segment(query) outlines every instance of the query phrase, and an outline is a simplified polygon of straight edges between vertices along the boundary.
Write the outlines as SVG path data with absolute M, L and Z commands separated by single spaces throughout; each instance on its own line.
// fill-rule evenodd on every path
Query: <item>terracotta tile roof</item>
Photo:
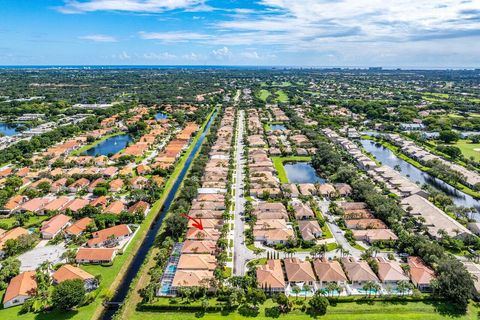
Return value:
M 37 288 L 37 285 L 35 277 L 35 271 L 27 271 L 20 274 L 12 278 L 7 288 L 5 293 L 3 302 L 5 303 L 19 296 L 34 296 Z
M 120 214 L 124 209 L 125 211 L 125 207 L 124 203 L 119 200 L 115 200 L 106 207 L 104 211 L 107 213 L 118 214 Z
M 214 278 L 213 271 L 207 270 L 177 270 L 174 277 L 172 284 L 173 287 L 190 287 L 205 286 L 209 287 L 208 281 Z
M 63 214 L 58 214 L 49 220 L 42 223 L 41 231 L 42 233 L 46 233 L 54 235 L 60 231 L 71 219 L 71 218 Z
M 313 261 L 314 269 L 320 281 L 325 282 L 340 282 L 347 281 L 347 277 L 344 272 L 339 262 L 335 260 L 329 261 L 325 259 L 321 260 L 322 259 L 317 259 Z
M 66 233 L 70 234 L 71 235 L 78 235 L 85 231 L 86 227 L 91 223 L 93 222 L 93 219 L 92 219 L 88 217 L 84 217 L 74 223 L 66 229 Z
M 84 207 L 89 204 L 90 201 L 86 199 L 77 199 L 79 198 L 72 200 L 71 202 L 66 205 L 65 209 L 69 209 L 73 211 L 74 212 L 76 212 Z
M 408 259 L 408 265 L 411 267 L 409 272 L 413 283 L 420 285 L 429 285 L 434 278 L 435 280 L 435 272 L 431 268 L 427 266 L 421 258 L 413 256 L 409 256 Z
M 147 202 L 143 201 L 138 201 L 138 202 L 128 208 L 128 212 L 132 214 L 137 212 L 144 213 L 149 208 L 149 204 Z
M 303 282 L 316 281 L 315 275 L 311 265 L 309 261 L 304 261 L 297 258 L 288 258 L 284 260 L 287 277 L 288 281 Z
M 209 254 L 182 254 L 177 265 L 177 269 L 200 270 L 214 270 L 217 265 L 216 256 Z
M 284 276 L 280 260 L 268 260 L 266 264 L 257 266 L 256 269 L 257 282 L 259 287 L 268 288 L 285 288 L 285 283 Z
M 193 253 L 197 254 L 214 253 L 216 250 L 216 242 L 211 240 L 186 240 L 183 245 L 182 249 L 182 253 Z
M 91 279 L 94 279 L 94 276 L 83 270 L 77 267 L 68 264 L 64 264 L 66 265 L 61 266 L 57 271 L 53 273 L 52 277 L 53 279 L 56 283 L 60 283 L 66 280 L 70 280 L 79 279 L 83 281 Z
M 62 196 L 50 202 L 43 207 L 43 210 L 48 211 L 54 211 L 63 209 L 63 208 L 67 203 L 71 201 L 70 197 Z
M 8 210 L 12 210 L 16 208 L 21 204 L 24 199 L 25 198 L 21 195 L 16 195 L 14 196 L 8 200 L 8 201 L 4 206 L 4 208 Z
M 16 239 L 21 236 L 24 235 L 28 235 L 28 231 L 25 229 L 21 227 L 17 227 L 5 232 L 3 232 L 0 236 L 0 250 L 2 250 L 5 245 L 6 241 L 12 239 Z
M 405 274 L 400 264 L 396 261 L 387 260 L 382 257 L 377 257 L 376 259 L 378 263 L 378 273 L 377 271 L 379 277 L 382 282 L 391 281 L 408 281 L 409 279 Z
M 360 282 L 367 281 L 374 281 L 378 282 L 379 280 L 375 274 L 371 269 L 366 261 L 356 261 L 354 258 L 348 257 L 342 259 L 342 263 L 344 267 L 346 273 L 348 277 L 351 281 L 356 281 Z
M 76 260 L 77 262 L 86 261 L 112 261 L 115 255 L 116 251 L 115 249 L 111 248 L 80 248 L 77 253 L 76 256 Z
M 39 210 L 51 200 L 47 198 L 34 198 L 22 204 L 20 207 L 22 210 L 27 211 L 35 212 Z
M 126 224 L 122 224 L 112 227 L 108 228 L 95 232 L 92 234 L 93 238 L 88 241 L 87 244 L 90 247 L 101 244 L 107 241 L 111 238 L 116 238 L 125 237 L 131 234 L 132 232 L 130 228 Z

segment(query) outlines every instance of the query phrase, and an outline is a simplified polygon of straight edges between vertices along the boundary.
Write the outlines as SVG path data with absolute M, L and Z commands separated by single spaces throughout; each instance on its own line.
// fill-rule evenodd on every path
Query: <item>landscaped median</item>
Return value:
M 289 182 L 286 171 L 284 167 L 284 163 L 287 162 L 307 162 L 311 161 L 311 157 L 309 156 L 289 156 L 287 157 L 271 157 L 281 183 L 289 183 Z

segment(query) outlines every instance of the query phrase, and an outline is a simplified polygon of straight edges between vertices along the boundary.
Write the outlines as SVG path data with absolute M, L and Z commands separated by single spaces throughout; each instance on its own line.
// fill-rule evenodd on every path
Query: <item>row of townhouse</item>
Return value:
M 234 128 L 235 108 L 229 107 L 224 110 L 216 136 L 215 143 L 210 147 L 209 157 L 201 182 L 201 187 L 197 196 L 193 201 L 188 215 L 197 220 L 189 220 L 187 228 L 186 239 L 181 246 L 180 255 L 166 266 L 166 273 L 162 282 L 162 287 L 157 293 L 158 295 L 167 294 L 176 294 L 178 288 L 185 287 L 203 286 L 210 287 L 210 281 L 214 279 L 214 271 L 217 267 L 217 260 L 216 255 L 219 251 L 217 243 L 221 235 L 221 230 L 224 224 L 223 218 L 227 208 L 226 205 L 227 180 L 229 168 L 229 161 L 233 150 L 232 141 L 234 134 Z M 195 224 L 200 221 L 203 227 L 199 229 Z M 171 280 L 165 280 L 170 276 Z M 165 281 L 169 282 L 164 286 Z
M 480 175 L 479 173 L 466 168 L 462 166 L 447 160 L 437 155 L 430 152 L 419 146 L 413 141 L 404 138 L 397 134 L 386 134 L 382 136 L 395 145 L 399 147 L 403 153 L 425 165 L 429 161 L 436 160 L 451 168 L 451 169 L 460 173 L 465 177 L 464 183 L 470 187 L 474 187 L 478 184 L 480 184 Z
M 423 291 L 430 291 L 431 282 L 435 279 L 435 272 L 423 262 L 419 257 L 410 256 L 407 261 L 409 271 L 405 272 L 400 263 L 395 260 L 388 260 L 382 257 L 375 258 L 378 268 L 377 272 L 374 272 L 367 262 L 362 260 L 357 260 L 351 257 L 344 257 L 338 260 L 329 260 L 322 258 L 306 261 L 296 258 L 286 258 L 282 260 L 269 260 L 263 265 L 256 266 L 256 275 L 258 287 L 270 292 L 284 292 L 290 295 L 295 294 L 294 286 L 299 287 L 305 295 L 310 295 L 319 290 L 325 290 L 329 283 L 335 283 L 342 288 L 342 292 L 332 293 L 336 295 L 365 295 L 363 287 L 366 282 L 374 282 L 381 286 L 380 291 L 371 294 L 379 294 L 387 293 L 386 287 L 388 286 L 392 292 L 402 293 L 395 290 L 400 281 L 411 281 L 419 289 Z

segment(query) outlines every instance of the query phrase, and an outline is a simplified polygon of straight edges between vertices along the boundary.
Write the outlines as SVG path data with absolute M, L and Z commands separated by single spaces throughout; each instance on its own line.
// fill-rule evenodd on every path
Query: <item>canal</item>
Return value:
M 480 202 L 469 195 L 462 192 L 439 179 L 436 178 L 405 161 L 396 156 L 392 151 L 385 147 L 370 140 L 363 140 L 362 138 L 361 143 L 365 150 L 371 153 L 378 160 L 382 163 L 390 167 L 400 169 L 400 174 L 406 177 L 416 183 L 425 184 L 443 192 L 449 196 L 453 201 L 455 205 L 469 208 L 473 207 L 480 211 Z M 480 215 L 476 213 L 475 217 L 478 221 Z
M 138 250 L 132 260 L 126 272 L 111 301 L 118 303 L 123 303 L 132 281 L 135 277 L 144 262 L 148 252 L 153 244 L 156 236 L 162 224 L 164 218 L 170 207 L 181 184 L 187 173 L 189 168 L 198 152 L 209 129 L 216 116 L 216 111 L 211 117 L 193 148 L 185 163 L 179 175 L 175 181 L 166 199 L 160 212 L 157 216 L 152 224 Z M 111 320 L 116 311 L 116 308 L 107 308 L 102 317 L 103 320 Z

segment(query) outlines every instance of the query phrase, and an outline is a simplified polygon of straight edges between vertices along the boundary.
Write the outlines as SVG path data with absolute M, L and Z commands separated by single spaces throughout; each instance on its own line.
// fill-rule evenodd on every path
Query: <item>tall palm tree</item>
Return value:
M 307 284 L 305 284 L 303 285 L 304 297 L 306 301 L 307 293 L 311 290 L 311 286 Z

